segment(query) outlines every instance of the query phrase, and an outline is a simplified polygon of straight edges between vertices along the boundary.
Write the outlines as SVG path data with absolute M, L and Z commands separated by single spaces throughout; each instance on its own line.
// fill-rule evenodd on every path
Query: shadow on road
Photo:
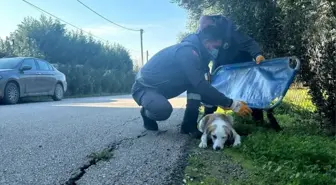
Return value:
M 100 97 L 81 98 L 71 98 L 67 99 L 67 98 L 60 101 L 54 101 L 52 98 L 48 97 L 29 97 L 25 98 L 23 98 L 16 104 L 13 105 L 17 105 L 31 104 L 40 103 L 52 103 L 50 102 L 61 103 L 71 101 L 81 102 L 85 101 L 87 103 L 104 103 L 116 101 L 110 98 L 107 98 L 103 99 Z M 0 106 L 14 106 L 12 105 L 7 105 L 2 102 L 0 102 Z

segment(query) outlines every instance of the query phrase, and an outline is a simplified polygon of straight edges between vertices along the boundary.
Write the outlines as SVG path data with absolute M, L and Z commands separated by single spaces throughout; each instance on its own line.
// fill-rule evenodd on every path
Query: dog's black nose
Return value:
M 216 146 L 218 147 L 215 147 L 215 150 L 220 150 L 220 147 Z

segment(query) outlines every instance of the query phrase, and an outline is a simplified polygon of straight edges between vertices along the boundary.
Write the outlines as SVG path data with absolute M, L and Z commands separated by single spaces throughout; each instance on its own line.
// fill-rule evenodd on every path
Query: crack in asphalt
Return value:
M 140 118 L 140 116 L 134 118 L 124 122 L 121 126 L 127 125 L 126 124 L 136 120 Z
M 167 184 L 175 183 L 180 184 L 183 178 L 183 172 L 186 165 L 186 160 L 188 152 L 187 153 L 188 148 L 184 148 L 184 150 L 183 154 L 178 161 L 179 161 L 180 165 L 177 167 L 173 169 L 173 173 L 171 173 L 170 177 L 166 178 Z M 87 169 L 94 165 L 95 165 L 100 161 L 105 160 L 102 158 L 93 158 L 79 168 L 78 167 L 79 172 L 75 173 L 64 183 L 61 185 L 77 185 L 77 181 L 79 181 L 85 174 Z M 120 145 L 126 141 L 132 141 L 138 139 L 147 135 L 147 131 L 143 131 L 142 133 L 134 137 L 130 137 L 122 139 L 109 145 L 108 147 L 103 149 L 110 153 L 117 149 L 119 145 Z M 140 118 L 141 117 L 136 117 L 134 118 L 126 121 L 120 126 L 123 126 L 130 122 L 134 121 Z M 167 130 L 159 130 L 156 134 L 156 136 L 163 134 L 167 132 Z M 177 127 L 178 127 L 182 124 L 178 124 Z
M 100 161 L 105 159 L 101 158 L 97 158 L 99 159 L 93 158 L 79 168 L 79 172 L 76 173 L 71 176 L 63 185 L 76 185 L 78 180 L 79 180 L 83 177 L 86 172 L 86 170 L 92 166 L 97 164 Z M 143 132 L 135 137 L 127 138 L 122 139 L 109 145 L 107 148 L 103 149 L 111 153 L 120 145 L 124 142 L 127 141 L 131 140 L 132 141 L 136 139 L 138 139 L 147 135 L 147 133 L 148 132 L 144 131 Z

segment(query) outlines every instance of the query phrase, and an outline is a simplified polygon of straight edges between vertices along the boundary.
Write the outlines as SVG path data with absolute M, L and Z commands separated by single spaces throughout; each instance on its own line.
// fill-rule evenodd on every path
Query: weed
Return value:
M 101 161 L 102 160 L 106 161 L 113 157 L 113 155 L 112 151 L 109 150 L 111 149 L 106 148 L 99 152 L 95 152 L 89 155 L 88 157 L 95 162 Z

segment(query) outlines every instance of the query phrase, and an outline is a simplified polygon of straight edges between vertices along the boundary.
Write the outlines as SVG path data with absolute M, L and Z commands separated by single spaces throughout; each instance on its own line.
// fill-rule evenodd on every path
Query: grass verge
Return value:
M 284 130 L 278 133 L 262 127 L 256 127 L 250 118 L 243 118 L 235 116 L 235 127 L 238 133 L 248 135 L 242 138 L 242 145 L 236 148 L 226 148 L 222 151 L 216 152 L 210 149 L 198 149 L 198 140 L 194 143 L 195 148 L 191 150 L 188 165 L 185 170 L 185 183 L 191 185 L 201 184 L 210 185 L 232 184 L 235 185 L 286 185 L 324 185 L 336 183 L 336 147 L 335 138 L 329 136 L 320 129 L 315 113 L 314 115 L 315 108 L 311 102 L 306 90 L 302 89 L 298 90 L 289 90 L 281 105 L 275 109 L 275 116 Z M 222 110 L 217 110 L 217 112 L 225 112 Z M 228 115 L 233 113 L 227 111 Z

